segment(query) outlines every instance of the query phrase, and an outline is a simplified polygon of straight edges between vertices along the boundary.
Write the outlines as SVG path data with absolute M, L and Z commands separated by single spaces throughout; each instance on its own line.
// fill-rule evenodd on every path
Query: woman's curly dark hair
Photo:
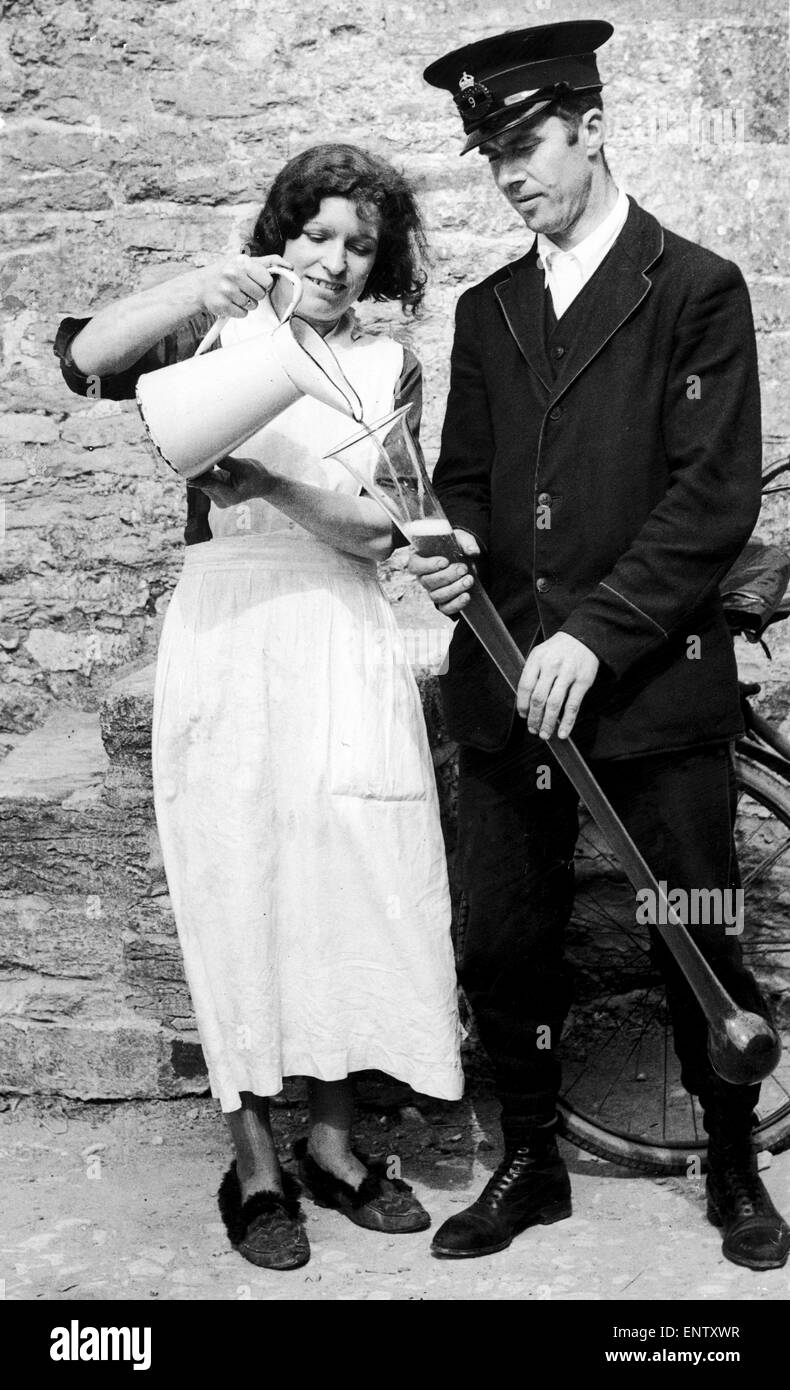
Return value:
M 423 299 L 427 277 L 423 264 L 427 259 L 427 243 L 415 195 L 403 175 L 385 161 L 349 144 L 324 144 L 310 148 L 289 161 L 276 176 L 246 247 L 252 255 L 282 255 L 286 241 L 300 236 L 305 225 L 317 213 L 323 198 L 339 197 L 351 200 L 361 214 L 376 208 L 380 218 L 379 240 L 376 258 L 361 299 L 400 300 L 403 309 L 416 313 Z

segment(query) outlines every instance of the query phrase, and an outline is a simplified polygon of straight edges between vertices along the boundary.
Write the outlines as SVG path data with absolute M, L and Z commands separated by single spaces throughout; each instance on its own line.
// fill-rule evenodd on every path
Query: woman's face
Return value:
M 303 282 L 303 296 L 297 310 L 298 316 L 309 322 L 324 335 L 360 296 L 375 262 L 378 247 L 380 219 L 378 212 L 360 213 L 353 202 L 341 197 L 323 198 L 316 214 L 306 222 L 299 236 L 286 241 L 282 258 L 290 263 Z M 288 283 L 278 279 L 272 292 L 275 307 L 280 313 L 288 299 L 290 288 Z

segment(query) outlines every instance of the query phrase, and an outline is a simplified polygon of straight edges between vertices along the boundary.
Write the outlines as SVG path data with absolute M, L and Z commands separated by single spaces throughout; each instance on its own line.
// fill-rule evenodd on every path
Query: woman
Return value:
M 269 1123 L 269 1099 L 292 1073 L 309 1077 L 309 1137 L 297 1147 L 302 1180 L 318 1202 L 341 1210 L 355 1223 L 386 1232 L 424 1230 L 430 1219 L 408 1187 L 366 1164 L 352 1148 L 352 1072 L 377 1068 L 437 1098 L 458 1099 L 462 1090 L 448 889 L 432 766 L 418 695 L 388 602 L 377 582 L 376 564 L 395 548 L 392 526 L 380 508 L 326 453 L 353 429 L 348 418 L 304 397 L 247 442 L 242 453 L 190 485 L 185 564 L 164 621 L 157 668 L 153 736 L 155 806 L 167 877 L 210 1081 L 231 1129 L 236 1157 L 220 1188 L 220 1206 L 234 1244 L 251 1262 L 273 1268 L 297 1268 L 310 1256 L 294 1185 L 280 1167 Z M 87 320 L 64 320 L 56 344 L 66 381 L 79 392 L 98 375 L 105 397 L 130 397 L 139 374 L 192 354 L 215 316 L 229 316 L 221 346 L 276 327 L 292 289 L 271 267 L 290 266 L 304 284 L 298 312 L 327 340 L 371 421 L 409 400 L 420 406 L 420 364 L 401 344 L 361 331 L 351 307 L 360 298 L 392 299 L 413 310 L 423 297 L 422 228 L 411 189 L 393 168 L 351 146 L 322 145 L 297 156 L 278 174 L 244 253 L 121 300 Z

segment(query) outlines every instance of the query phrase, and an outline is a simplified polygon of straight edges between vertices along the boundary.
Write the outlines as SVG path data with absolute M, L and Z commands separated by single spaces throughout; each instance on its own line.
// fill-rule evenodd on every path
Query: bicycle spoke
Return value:
M 620 905 L 620 912 L 616 913 L 599 901 L 590 901 L 582 889 L 579 893 L 579 906 L 581 910 L 576 919 L 584 921 L 586 925 L 592 926 L 596 923 L 614 927 L 619 935 L 625 936 L 639 953 L 648 956 L 648 948 L 634 933 L 634 929 L 625 924 L 635 920 L 636 912 L 634 890 L 630 889 L 626 895 L 624 903 Z M 629 910 L 626 917 L 623 910 L 627 904 Z
M 567 1081 L 562 1096 L 570 1136 L 581 1141 L 596 1135 L 597 1150 L 664 1171 L 682 1172 L 689 1154 L 707 1143 L 700 1106 L 680 1083 L 680 1066 L 675 1054 L 663 980 L 653 960 L 648 929 L 636 921 L 634 891 L 605 841 L 586 820 L 579 836 L 576 904 L 569 929 L 568 954 L 579 974 L 579 995 L 566 1037 L 569 1053 L 563 1062 Z M 735 836 L 743 890 L 749 894 L 749 927 L 743 939 L 744 958 L 768 995 L 778 1000 L 777 1024 L 790 1044 L 790 1015 L 782 1001 L 790 997 L 790 924 L 782 909 L 790 890 L 790 774 L 785 780 L 742 746 L 736 755 L 737 801 Z M 761 1142 L 774 1149 L 790 1133 L 790 1049 L 776 1073 L 764 1083 L 758 1108 Z
M 624 1058 L 620 1067 L 615 1077 L 611 1082 L 603 1097 L 596 1105 L 596 1111 L 600 1112 L 603 1108 L 611 1095 L 617 1083 L 625 1070 L 627 1063 L 640 1046 L 641 1042 L 641 1036 L 632 1046 Z
M 738 805 L 741 818 L 737 834 L 737 849 L 739 858 L 743 855 L 748 855 L 758 837 L 765 832 L 765 821 L 751 813 L 756 822 L 747 837 L 743 828 L 743 815 L 749 814 L 746 805 L 741 812 L 742 800 L 741 795 Z
M 758 875 L 761 875 L 775 864 L 790 847 L 790 837 L 789 835 L 775 851 L 765 856 L 763 860 L 742 879 L 742 886 L 744 890 L 754 882 Z
M 619 1079 L 629 1060 L 636 1050 L 641 1047 L 647 1029 L 659 1012 L 662 1001 L 660 998 L 655 1010 L 642 1025 L 640 1033 L 623 1060 L 615 1080 Z M 633 1012 L 624 1018 L 612 1029 L 593 1055 L 593 1062 L 597 1059 L 601 1058 L 614 1041 L 622 1032 L 628 1022 L 633 1015 Z M 614 1082 L 612 1082 L 597 1106 L 598 1110 L 602 1109 L 614 1088 Z M 582 1077 L 578 1077 L 564 1093 L 567 1097 Z M 645 1003 L 656 990 L 655 986 L 648 990 L 643 999 Z M 586 1069 L 589 1070 L 589 1058 Z

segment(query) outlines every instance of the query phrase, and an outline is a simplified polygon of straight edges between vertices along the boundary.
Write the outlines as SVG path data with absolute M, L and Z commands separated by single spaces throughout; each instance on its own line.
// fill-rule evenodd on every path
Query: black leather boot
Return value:
M 507 1248 L 518 1233 L 532 1225 L 553 1223 L 572 1215 L 570 1180 L 566 1166 L 559 1153 L 555 1137 L 556 1125 L 552 1123 L 534 1131 L 525 1146 L 509 1150 L 476 1201 L 468 1208 L 445 1221 L 434 1237 L 430 1253 L 441 1258 L 461 1258 L 488 1255 Z
M 724 1232 L 722 1252 L 727 1259 L 738 1265 L 757 1270 L 783 1268 L 790 1252 L 790 1230 L 773 1203 L 758 1174 L 756 1154 L 752 1148 L 749 1134 L 739 1133 L 735 1127 L 728 1128 L 726 1119 L 719 1117 L 711 1123 L 708 1153 L 708 1171 L 706 1183 L 708 1220 Z

